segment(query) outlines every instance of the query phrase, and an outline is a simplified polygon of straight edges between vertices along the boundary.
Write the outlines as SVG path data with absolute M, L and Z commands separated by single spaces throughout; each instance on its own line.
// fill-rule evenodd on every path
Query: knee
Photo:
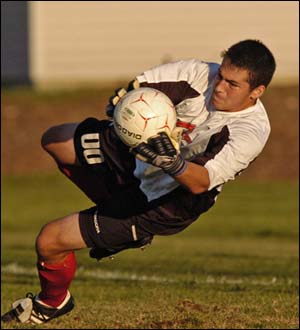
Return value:
M 37 254 L 38 254 L 39 258 L 46 259 L 48 259 L 52 254 L 54 250 L 55 244 L 53 237 L 55 237 L 52 233 L 51 226 L 50 224 L 46 224 L 41 230 L 36 239 L 35 245 Z
M 51 146 L 56 145 L 54 144 L 64 142 L 66 141 L 73 138 L 74 131 L 76 126 L 73 124 L 63 124 L 59 125 L 53 126 L 47 129 L 42 135 L 41 140 L 41 144 L 43 148 L 47 151 L 51 150 Z
M 48 152 L 50 151 L 49 146 L 49 145 L 55 141 L 55 127 L 51 127 L 45 131 L 42 135 L 41 140 L 41 145 L 44 150 Z
M 76 123 L 70 123 L 51 127 L 46 131 L 43 134 L 41 138 L 41 145 L 44 150 L 58 162 L 66 164 L 74 164 L 76 158 L 73 140 L 74 135 L 77 125 Z
M 48 142 L 47 143 L 48 138 L 47 134 L 48 130 L 44 132 L 41 137 L 41 145 L 44 150 L 46 149 L 46 146 Z

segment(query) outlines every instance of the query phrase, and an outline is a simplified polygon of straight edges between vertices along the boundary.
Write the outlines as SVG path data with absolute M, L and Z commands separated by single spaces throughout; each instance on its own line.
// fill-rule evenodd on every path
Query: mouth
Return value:
M 212 98 L 213 102 L 221 102 L 222 100 L 222 99 L 217 93 L 213 93 L 213 97 Z

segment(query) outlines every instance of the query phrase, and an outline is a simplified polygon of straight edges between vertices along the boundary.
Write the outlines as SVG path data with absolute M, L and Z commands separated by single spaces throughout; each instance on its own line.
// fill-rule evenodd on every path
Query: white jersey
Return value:
M 174 103 L 180 125 L 186 128 L 180 148 L 182 156 L 187 160 L 200 164 L 208 170 L 210 182 L 209 190 L 216 188 L 220 191 L 223 184 L 228 181 L 232 180 L 252 162 L 260 153 L 265 145 L 270 133 L 270 126 L 267 114 L 261 101 L 257 100 L 256 104 L 242 111 L 232 112 L 216 111 L 210 103 L 210 98 L 213 91 L 214 79 L 218 71 L 219 65 L 215 63 L 208 63 L 192 59 L 162 65 L 147 71 L 137 77 L 142 87 L 150 87 L 158 89 L 167 94 Z M 181 184 L 158 168 L 140 161 L 136 159 L 136 167 L 134 174 L 141 182 L 140 188 L 146 195 L 149 201 L 153 200 L 170 192 Z

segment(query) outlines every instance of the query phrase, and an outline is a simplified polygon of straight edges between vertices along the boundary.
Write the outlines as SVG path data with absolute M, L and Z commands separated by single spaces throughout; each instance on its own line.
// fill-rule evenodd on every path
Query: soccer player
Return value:
M 60 170 L 82 190 L 96 204 L 92 208 L 71 214 L 44 225 L 36 239 L 37 267 L 42 290 L 35 295 L 31 294 L 14 302 L 12 310 L 1 316 L 4 322 L 15 320 L 22 322 L 43 323 L 69 312 L 74 308 L 74 300 L 69 290 L 76 269 L 75 250 L 90 248 L 90 256 L 99 259 L 119 252 L 125 249 L 140 247 L 150 243 L 154 235 L 173 235 L 183 230 L 214 205 L 224 183 L 235 178 L 240 173 L 261 153 L 269 137 L 270 127 L 268 117 L 260 98 L 271 81 L 276 65 L 273 55 L 263 43 L 257 40 L 242 40 L 223 52 L 221 64 L 204 62 L 194 59 L 160 65 L 141 74 L 128 86 L 128 90 L 141 87 L 152 87 L 165 93 L 174 103 L 178 117 L 176 132 L 177 140 L 180 144 L 180 151 L 175 150 L 172 138 L 165 134 L 157 136 L 131 150 L 117 137 L 111 120 L 86 119 L 81 123 L 68 123 L 53 127 L 46 131 L 42 138 L 42 146 L 55 160 Z M 120 89 L 111 97 L 107 110 L 107 115 L 112 116 L 114 107 L 126 90 Z M 174 151 L 175 156 L 164 156 L 168 150 Z

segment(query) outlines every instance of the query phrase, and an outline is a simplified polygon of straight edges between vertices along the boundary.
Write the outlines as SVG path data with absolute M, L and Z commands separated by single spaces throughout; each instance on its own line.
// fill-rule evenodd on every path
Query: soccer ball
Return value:
M 170 133 L 176 127 L 176 113 L 174 105 L 167 95 L 160 91 L 152 88 L 142 87 L 131 91 L 124 95 L 117 104 L 114 113 L 113 120 L 116 133 L 125 144 L 131 147 L 135 147 L 142 142 L 147 142 L 148 138 L 152 137 L 163 131 Z

